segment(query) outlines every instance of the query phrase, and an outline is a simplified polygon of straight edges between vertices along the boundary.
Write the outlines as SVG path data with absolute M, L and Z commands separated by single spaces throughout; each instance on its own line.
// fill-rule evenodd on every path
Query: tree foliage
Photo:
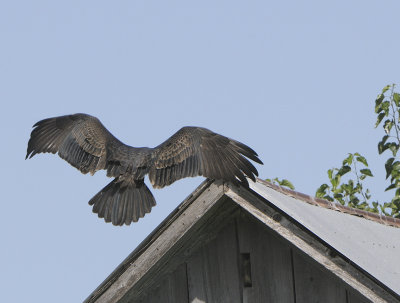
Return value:
M 400 148 L 400 95 L 395 88 L 395 84 L 384 86 L 381 94 L 378 95 L 375 101 L 375 112 L 377 115 L 377 120 L 375 124 L 375 128 L 382 124 L 385 133 L 378 145 L 378 152 L 380 155 L 388 151 L 390 155 L 385 164 L 386 178 L 390 180 L 390 185 L 384 190 L 389 191 L 393 190 L 394 196 L 390 202 L 383 203 L 382 212 L 385 214 L 400 218 L 400 160 L 397 155 Z
M 371 171 L 368 167 L 368 163 L 365 157 L 358 153 L 349 153 L 347 157 L 344 159 L 340 168 L 333 168 L 328 170 L 329 185 L 325 183 L 318 188 L 316 192 L 316 197 L 325 199 L 331 201 L 336 201 L 344 205 L 369 211 L 375 212 L 379 212 L 377 202 L 370 203 L 371 196 L 369 189 L 365 189 L 362 181 L 368 177 L 374 177 Z M 343 176 L 347 177 L 345 183 Z M 351 174 L 353 178 L 349 177 Z
M 390 202 L 384 202 L 372 201 L 369 189 L 365 187 L 363 181 L 367 178 L 374 177 L 368 165 L 367 159 L 359 153 L 349 153 L 342 163 L 341 167 L 329 169 L 327 172 L 329 183 L 322 184 L 316 191 L 316 197 L 338 202 L 344 205 L 377 213 L 382 213 L 388 216 L 400 218 L 400 157 L 398 156 L 400 147 L 400 94 L 396 89 L 396 84 L 385 86 L 375 100 L 375 112 L 377 116 L 375 128 L 381 125 L 384 131 L 384 135 L 378 144 L 378 155 L 389 155 L 385 163 L 386 179 L 391 182 L 385 191 L 392 191 L 394 195 Z M 293 185 L 289 180 L 276 178 L 266 180 L 270 182 L 294 189 Z

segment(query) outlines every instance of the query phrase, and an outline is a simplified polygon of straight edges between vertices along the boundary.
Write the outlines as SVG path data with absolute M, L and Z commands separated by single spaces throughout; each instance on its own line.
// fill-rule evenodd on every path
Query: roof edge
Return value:
M 269 199 L 261 195 L 253 189 L 247 191 L 228 185 L 229 190 L 225 194 L 245 210 L 261 222 L 270 228 L 301 251 L 315 260 L 319 264 L 324 267 L 372 302 L 392 302 L 394 298 L 400 298 L 398 293 L 382 282 L 340 251 L 303 224 L 292 217 L 286 212 L 277 206 Z M 254 195 L 255 199 L 249 199 L 249 194 Z M 257 179 L 257 183 L 261 183 L 262 180 Z M 277 191 L 275 187 L 272 189 Z
M 117 282 L 118 279 L 128 271 L 145 251 L 151 249 L 151 245 L 156 245 L 158 240 L 166 230 L 171 227 L 175 220 L 179 219 L 184 212 L 191 207 L 193 203 L 205 194 L 215 185 L 222 189 L 220 194 L 233 198 L 228 194 L 231 190 L 229 184 L 217 182 L 217 184 L 212 180 L 206 179 L 155 228 L 137 247 L 133 252 L 128 255 L 122 262 L 87 298 L 84 303 L 96 302 L 99 298 L 101 302 L 109 302 L 100 298 L 110 290 L 111 285 Z M 400 227 L 400 220 L 394 218 L 382 216 L 364 211 L 344 206 L 321 199 L 316 198 L 293 190 L 286 189 L 261 179 L 257 178 L 257 182 L 278 192 L 310 204 L 358 216 L 361 216 L 381 224 Z M 318 243 L 336 252 L 331 246 L 307 229 L 307 233 L 314 236 L 312 237 L 317 237 Z M 254 191 L 250 183 L 250 190 L 247 188 L 248 193 L 252 195 L 257 194 L 253 197 L 258 197 L 258 193 Z M 352 261 L 348 264 L 358 272 L 360 272 L 360 267 L 356 266 Z M 271 218 L 273 224 L 282 225 L 282 222 L 274 222 L 273 213 Z M 384 291 L 393 296 L 390 289 L 383 287 Z M 337 255 L 347 260 L 339 251 Z M 367 272 L 366 278 L 371 279 L 371 277 Z M 382 217 L 384 217 L 391 220 L 383 220 Z M 380 280 L 378 284 L 382 287 Z M 365 274 L 361 267 L 361 272 Z M 376 283 L 376 278 L 372 279 Z M 325 254 L 321 254 L 322 258 Z
M 129 267 L 137 258 L 144 251 L 156 240 L 159 236 L 174 220 L 178 215 L 182 212 L 204 192 L 209 186 L 215 182 L 209 179 L 206 179 L 166 217 L 144 240 L 121 262 L 114 271 L 112 271 L 102 283 L 82 302 L 85 303 L 90 303 L 94 302 L 104 294 L 107 290 Z
M 333 202 L 323 199 L 312 196 L 293 190 L 277 185 L 259 178 L 257 178 L 257 182 L 269 187 L 279 192 L 305 202 L 312 205 L 318 206 L 329 209 L 338 211 L 344 213 L 361 217 L 378 223 L 395 227 L 400 228 L 400 219 L 395 218 L 371 212 L 354 208 L 347 206 L 342 205 L 339 203 Z

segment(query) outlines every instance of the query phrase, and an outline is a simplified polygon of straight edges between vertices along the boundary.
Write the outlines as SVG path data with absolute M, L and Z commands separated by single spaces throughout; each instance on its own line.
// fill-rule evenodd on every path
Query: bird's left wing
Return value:
M 107 153 L 110 146 L 123 144 L 110 133 L 101 123 L 96 117 L 84 114 L 75 114 L 45 119 L 35 123 L 28 145 L 26 158 L 30 158 L 39 153 L 58 153 L 60 157 L 65 160 L 85 174 L 89 172 L 92 174 L 98 170 L 107 168 Z
M 163 143 L 153 149 L 153 160 L 149 172 L 149 178 L 154 188 L 160 188 L 169 185 L 179 179 L 187 177 L 202 176 L 213 179 L 220 179 L 237 183 L 239 179 L 242 183 L 247 184 L 246 176 L 253 180 L 258 176 L 257 170 L 246 157 L 258 163 L 262 164 L 255 151 L 249 147 L 239 142 L 215 133 L 207 129 L 198 127 L 184 127 Z

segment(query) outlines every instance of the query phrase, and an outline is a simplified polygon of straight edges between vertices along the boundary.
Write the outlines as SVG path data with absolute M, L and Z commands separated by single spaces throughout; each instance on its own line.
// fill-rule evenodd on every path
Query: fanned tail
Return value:
M 129 225 L 133 222 L 136 222 L 147 213 L 150 213 L 152 207 L 156 205 L 153 195 L 145 184 L 143 179 L 139 180 L 135 180 L 131 178 L 127 178 L 117 177 L 98 193 L 89 201 L 89 205 L 93 205 L 93 212 L 98 214 L 98 218 L 104 218 L 105 222 L 112 222 L 113 225 Z

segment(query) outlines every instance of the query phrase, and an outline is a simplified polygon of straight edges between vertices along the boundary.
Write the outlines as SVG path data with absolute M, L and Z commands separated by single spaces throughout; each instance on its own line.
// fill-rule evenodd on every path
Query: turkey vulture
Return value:
M 107 222 L 111 222 L 115 225 L 129 225 L 150 212 L 152 207 L 156 204 L 154 197 L 144 182 L 145 175 L 149 174 L 149 179 L 154 188 L 161 188 L 185 177 L 203 176 L 212 179 L 218 179 L 243 184 L 248 187 L 246 176 L 255 181 L 258 171 L 246 157 L 258 163 L 263 164 L 255 151 L 242 143 L 215 133 L 205 128 L 197 127 L 183 127 L 166 141 L 154 148 L 142 147 L 138 148 L 125 145 L 110 133 L 97 118 L 86 114 L 75 114 L 50 118 L 39 121 L 34 125 L 28 145 L 26 159 L 32 157 L 38 153 L 58 153 L 61 158 L 65 160 L 84 174 L 89 173 L 94 174 L 97 170 L 107 169 L 107 176 L 115 178 L 89 201 L 94 213 Z

